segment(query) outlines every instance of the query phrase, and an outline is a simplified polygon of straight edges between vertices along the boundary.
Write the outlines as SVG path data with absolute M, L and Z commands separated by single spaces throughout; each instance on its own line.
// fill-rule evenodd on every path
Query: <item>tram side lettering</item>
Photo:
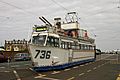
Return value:
M 50 59 L 51 53 L 51 51 L 41 50 L 36 50 L 36 54 L 34 58 L 38 58 L 39 57 L 41 59 Z

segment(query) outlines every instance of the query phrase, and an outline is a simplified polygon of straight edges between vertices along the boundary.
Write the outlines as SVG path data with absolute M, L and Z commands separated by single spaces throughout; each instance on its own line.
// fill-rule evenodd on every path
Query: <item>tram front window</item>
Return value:
M 39 36 L 33 36 L 33 41 L 32 39 L 33 44 L 35 44 L 44 45 L 46 37 L 46 35 L 41 35 Z
M 59 47 L 59 38 L 54 37 L 52 36 L 48 36 L 46 45 L 49 46 L 55 47 Z

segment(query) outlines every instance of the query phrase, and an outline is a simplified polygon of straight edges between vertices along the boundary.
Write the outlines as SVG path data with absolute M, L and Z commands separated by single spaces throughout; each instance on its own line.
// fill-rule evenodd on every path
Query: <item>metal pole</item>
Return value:
M 120 8 L 120 0 L 118 2 L 118 8 Z

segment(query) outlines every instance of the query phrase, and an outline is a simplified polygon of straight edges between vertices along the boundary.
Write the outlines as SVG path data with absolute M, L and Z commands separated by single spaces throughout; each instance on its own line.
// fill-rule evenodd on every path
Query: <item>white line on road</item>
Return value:
M 101 67 L 101 65 L 98 65 L 98 67 Z
M 11 71 L 3 71 L 7 73 Z
M 88 72 L 92 71 L 90 70 L 86 71 Z
M 70 78 L 66 80 L 72 80 L 76 77 L 72 77 Z
M 15 66 L 10 66 L 13 67 L 20 67 L 20 65 L 13 65 Z
M 85 65 L 81 65 L 79 66 L 83 66 Z
M 79 76 L 81 76 L 85 74 L 86 73 L 83 73 L 79 74 Z
M 4 67 L 0 67 L 1 68 L 6 68 Z
M 15 75 L 17 79 L 17 80 L 21 80 L 18 74 L 14 69 L 13 72 Z
M 39 78 L 42 79 L 53 80 L 60 80 L 58 79 L 47 77 L 43 77 L 45 76 L 41 75 L 39 76 L 33 77 L 37 79 Z
M 60 73 L 60 71 L 54 71 L 50 74 L 55 74 Z
M 87 65 L 88 65 L 88 63 L 84 64 Z
M 35 71 L 31 68 L 28 68 L 32 71 Z
M 11 71 L 0 71 L 1 73 L 6 72 L 4 73 L 9 73 Z
M 102 64 L 101 66 L 105 65 L 106 64 Z
M 98 68 L 94 67 L 93 70 L 94 68 L 94 70 Z
M 39 74 L 38 73 L 39 76 L 44 77 L 47 75 Z
M 78 66 L 74 67 L 72 68 L 78 68 Z
M 25 64 L 23 65 L 29 66 L 32 64 Z
M 69 71 L 71 69 L 66 69 L 63 71 Z

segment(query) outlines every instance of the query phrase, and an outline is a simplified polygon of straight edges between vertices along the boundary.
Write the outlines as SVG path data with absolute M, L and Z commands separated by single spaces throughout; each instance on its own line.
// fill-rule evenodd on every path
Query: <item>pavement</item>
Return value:
M 112 55 L 107 54 L 103 54 L 101 55 L 97 55 L 97 60 L 94 62 L 92 62 L 84 64 L 78 66 L 74 66 L 74 67 L 62 70 L 56 71 L 40 72 L 34 72 L 36 71 L 32 70 L 31 65 L 31 61 L 18 62 L 14 62 L 7 64 L 9 63 L 0 63 L 0 80 L 118 80 L 120 79 L 119 75 L 120 77 L 120 55 L 116 55 L 110 54 Z

